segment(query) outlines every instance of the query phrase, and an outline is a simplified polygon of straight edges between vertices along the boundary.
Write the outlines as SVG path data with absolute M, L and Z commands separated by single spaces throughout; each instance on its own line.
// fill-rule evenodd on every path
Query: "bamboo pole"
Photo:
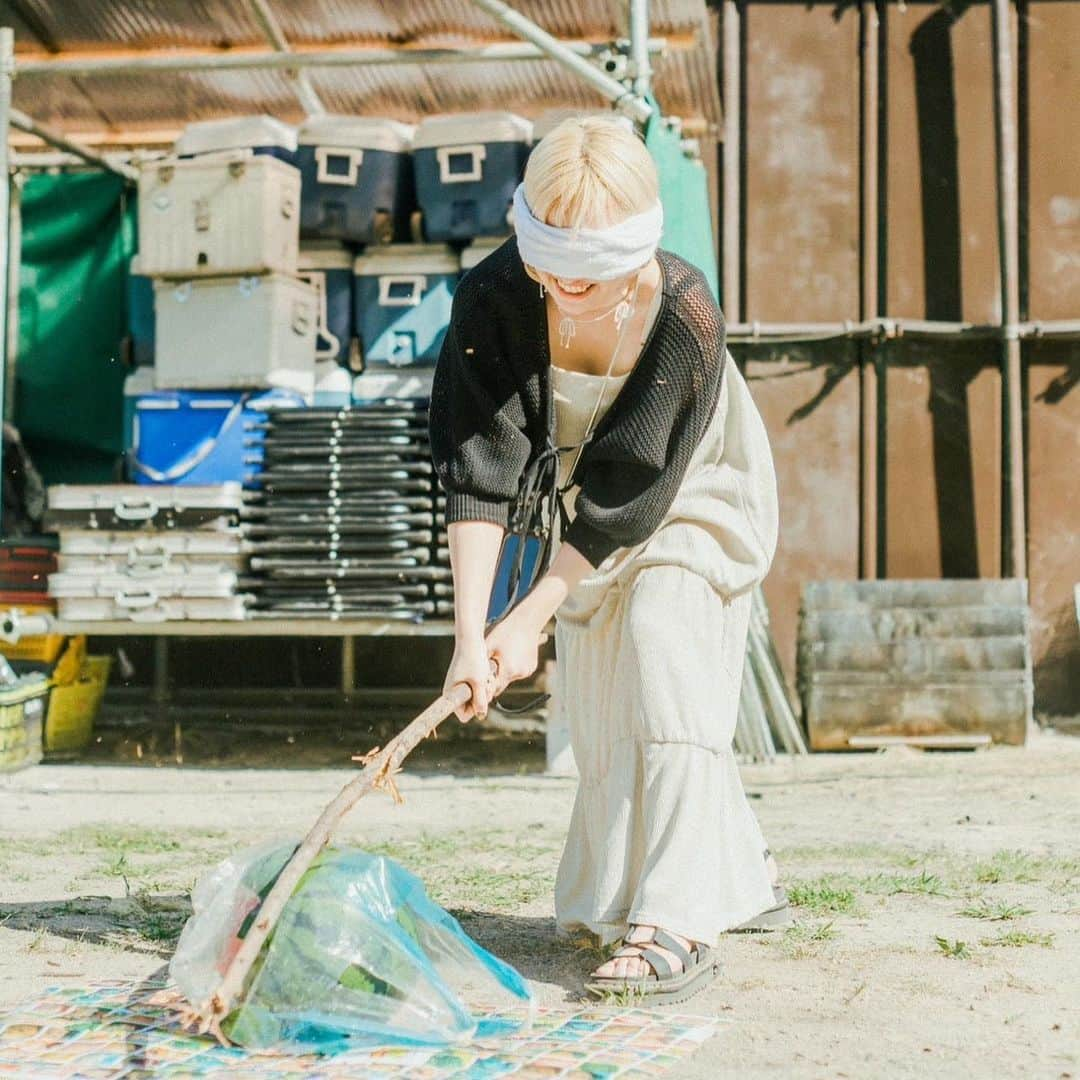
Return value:
M 242 994 L 248 974 L 300 880 L 322 849 L 329 843 L 335 829 L 359 799 L 372 790 L 385 790 L 398 802 L 402 801 L 394 779 L 407 755 L 457 709 L 469 703 L 472 691 L 463 684 L 437 699 L 382 749 L 377 748 L 359 759 L 365 766 L 362 772 L 347 784 L 326 808 L 282 871 L 260 908 L 259 914 L 230 963 L 218 988 L 207 1002 L 190 1002 L 181 1019 L 185 1026 L 195 1026 L 201 1034 L 211 1033 L 224 1044 L 228 1042 L 220 1026 Z

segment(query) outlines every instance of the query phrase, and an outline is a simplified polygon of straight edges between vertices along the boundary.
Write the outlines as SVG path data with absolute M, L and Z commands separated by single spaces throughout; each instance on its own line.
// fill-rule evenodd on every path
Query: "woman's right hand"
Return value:
M 467 684 L 472 692 L 472 698 L 470 702 L 454 711 L 463 724 L 476 715 L 483 719 L 487 714 L 489 695 L 494 686 L 492 664 L 483 636 L 466 642 L 457 641 L 442 691 L 446 695 L 458 684 Z

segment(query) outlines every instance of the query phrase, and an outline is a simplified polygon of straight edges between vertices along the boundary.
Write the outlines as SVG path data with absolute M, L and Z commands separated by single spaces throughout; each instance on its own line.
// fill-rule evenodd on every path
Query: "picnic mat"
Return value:
M 84 988 L 59 987 L 0 1016 L 0 1076 L 16 1076 L 23 1080 L 132 1080 L 149 1077 L 237 1080 L 247 1077 L 304 1077 L 331 1080 L 362 1077 L 398 1077 L 416 1080 L 565 1077 L 579 1078 L 652 1077 L 669 1071 L 715 1034 L 719 1019 L 655 1010 L 600 1007 L 576 1010 L 540 1009 L 530 1032 L 448 1048 L 403 1048 L 354 1049 L 330 1056 L 285 1056 L 254 1054 L 182 1032 L 174 1018 L 181 996 L 164 982 L 104 982 Z

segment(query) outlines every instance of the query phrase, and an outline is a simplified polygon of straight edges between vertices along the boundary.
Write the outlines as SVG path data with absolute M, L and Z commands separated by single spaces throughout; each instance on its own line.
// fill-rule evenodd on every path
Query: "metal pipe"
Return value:
M 22 241 L 21 218 L 21 201 L 23 178 L 16 168 L 12 168 L 9 190 L 9 203 L 8 252 L 6 349 L 4 375 L 4 387 L 2 395 L 4 421 L 13 421 L 14 417 L 18 349 L 20 276 Z
M 644 124 L 654 110 L 645 101 L 637 97 L 621 83 L 605 73 L 530 20 L 523 16 L 501 0 L 472 0 L 472 2 L 498 21 L 510 31 L 541 49 L 544 53 L 578 75 L 586 82 L 638 122 Z
M 39 123 L 20 110 L 14 108 L 10 110 L 10 122 L 11 126 L 42 139 L 46 143 L 75 156 L 85 162 L 107 170 L 133 182 L 138 180 L 138 171 L 125 165 L 110 161 L 96 152 L 70 139 L 61 133 L 50 127 Z
M 652 85 L 652 71 L 648 47 L 650 21 L 649 0 L 630 0 L 630 54 L 633 67 L 633 90 L 636 97 L 643 98 L 651 93 Z
M 292 50 L 267 0 L 247 0 L 248 6 L 270 44 L 279 53 L 290 54 Z M 287 72 L 294 84 L 297 96 L 302 106 L 308 114 L 325 114 L 325 107 L 313 86 L 306 72 L 293 69 Z
M 10 196 L 10 159 L 9 130 L 12 108 L 12 85 L 15 67 L 14 48 L 14 31 L 9 27 L 0 27 L 0 286 L 5 295 L 0 298 L 0 399 L 0 418 L 7 412 L 8 312 L 7 286 L 9 281 L 11 251 L 9 241 Z M 4 467 L 2 443 L 0 439 L 0 477 Z M 0 535 L 3 524 L 0 518 Z
M 878 17 L 875 0 L 864 0 L 860 5 L 860 86 L 861 90 L 860 141 L 860 207 L 861 229 L 860 256 L 860 313 L 863 320 L 873 319 L 878 313 L 878 77 Z M 877 349 L 872 343 L 863 342 L 860 351 L 860 577 L 867 579 L 878 578 L 878 430 L 879 426 L 878 407 Z
M 741 279 L 741 218 L 741 40 L 740 13 L 737 0 L 725 0 L 722 15 L 722 50 L 723 60 L 722 83 L 724 139 L 723 148 L 723 208 L 722 301 L 727 317 L 737 321 L 742 317 Z
M 1051 339 L 1063 340 L 1080 338 L 1080 320 L 1029 321 L 1008 325 L 921 320 L 881 316 L 868 320 L 852 320 L 841 322 L 797 323 L 743 322 L 726 324 L 727 341 L 748 343 L 787 340 L 793 343 L 843 338 L 854 339 L 865 337 L 896 338 L 902 337 L 931 339 L 954 338 L 966 340 L 1037 339 Z
M 1003 355 L 1005 402 L 1003 417 L 1003 519 L 1002 572 L 1004 576 L 1024 578 L 1027 574 L 1021 354 L 1019 337 L 1014 332 L 1019 316 L 1019 263 L 1016 90 L 1007 0 L 992 0 L 992 26 L 997 213 L 1000 267 L 1000 303 L 1004 337 Z
M 555 59 L 581 66 L 573 68 L 609 97 L 617 86 L 620 94 L 633 100 L 632 95 L 619 83 L 594 67 L 586 58 L 598 51 L 598 46 L 588 41 L 561 41 L 546 35 L 559 51 L 555 57 L 548 48 L 526 42 L 501 42 L 468 48 L 351 48 L 296 50 L 287 54 L 265 51 L 226 50 L 218 52 L 197 51 L 183 52 L 178 50 L 159 55 L 89 56 L 62 56 L 52 59 L 21 60 L 16 70 L 20 77 L 56 76 L 86 78 L 152 73 L 189 73 L 240 70 L 280 70 L 409 64 L 430 64 Z M 668 46 L 668 39 L 649 39 L 649 52 L 663 52 Z M 602 86 L 594 82 L 594 77 L 604 81 Z

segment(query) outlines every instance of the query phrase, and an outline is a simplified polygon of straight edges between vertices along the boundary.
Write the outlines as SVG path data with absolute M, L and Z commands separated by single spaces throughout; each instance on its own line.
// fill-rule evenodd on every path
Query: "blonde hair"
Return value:
M 524 174 L 524 194 L 529 207 L 535 217 L 555 227 L 604 228 L 649 209 L 659 198 L 659 183 L 654 163 L 642 140 L 623 118 L 611 115 L 567 119 L 550 131 L 532 150 Z

